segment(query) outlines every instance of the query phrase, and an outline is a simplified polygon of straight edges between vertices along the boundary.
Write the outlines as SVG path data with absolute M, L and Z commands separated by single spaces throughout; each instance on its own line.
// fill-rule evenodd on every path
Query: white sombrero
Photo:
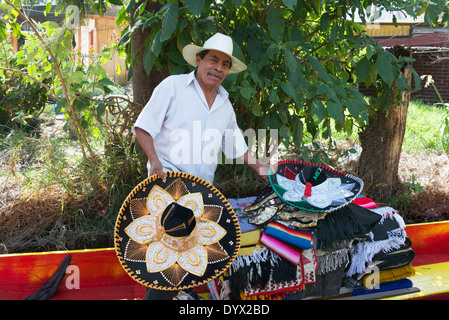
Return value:
M 187 62 L 193 66 L 196 66 L 196 57 L 199 52 L 206 50 L 216 50 L 225 53 L 231 58 L 232 64 L 228 74 L 238 73 L 245 70 L 248 67 L 242 62 L 233 56 L 233 41 L 231 37 L 225 35 L 220 33 L 216 33 L 216 34 L 207 40 L 202 47 L 196 45 L 190 44 L 185 46 L 182 53 L 184 58 Z

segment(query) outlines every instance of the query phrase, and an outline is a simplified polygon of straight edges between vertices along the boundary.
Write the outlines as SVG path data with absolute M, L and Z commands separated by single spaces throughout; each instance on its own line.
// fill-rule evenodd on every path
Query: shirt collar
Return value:
M 194 70 L 187 75 L 186 86 L 187 86 L 194 82 L 194 81 L 199 85 L 198 81 L 195 76 L 196 70 Z M 229 94 L 224 88 L 221 84 L 219 87 L 217 87 L 218 94 L 227 99 L 229 95 Z

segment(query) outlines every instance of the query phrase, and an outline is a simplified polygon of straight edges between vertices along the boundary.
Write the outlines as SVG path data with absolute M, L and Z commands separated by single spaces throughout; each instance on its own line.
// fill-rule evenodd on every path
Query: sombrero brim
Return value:
M 283 201 L 293 206 L 306 211 L 319 212 L 323 212 L 328 213 L 339 209 L 347 205 L 357 198 L 361 192 L 363 187 L 363 181 L 357 177 L 326 167 L 300 161 L 285 160 L 287 161 L 282 161 L 277 164 L 277 172 L 275 173 L 271 172 L 271 168 L 268 176 L 272 188 Z M 288 191 L 283 188 L 278 180 L 278 175 L 291 180 L 306 166 L 311 166 L 318 167 L 324 170 L 325 173 L 328 178 L 338 178 L 341 180 L 341 184 L 347 186 L 349 195 L 336 201 L 332 201 L 330 205 L 323 207 L 318 207 L 311 204 L 305 200 L 300 198 L 296 201 L 292 201 L 291 199 L 285 199 L 284 194 Z
M 244 71 L 247 67 L 243 62 L 231 55 L 227 53 L 216 48 L 211 48 L 196 46 L 198 45 L 189 44 L 184 47 L 182 53 L 185 60 L 191 65 L 195 67 L 196 67 L 196 57 L 199 52 L 206 50 L 214 50 L 222 52 L 230 56 L 232 62 L 232 66 L 229 70 L 228 74 L 233 74 L 238 73 Z
M 230 204 L 220 191 L 204 180 L 195 176 L 180 172 L 168 171 L 165 183 L 156 175 L 149 177 L 133 189 L 124 202 L 117 217 L 114 236 L 116 254 L 123 268 L 134 280 L 143 285 L 157 290 L 183 290 L 195 287 L 206 283 L 221 275 L 232 263 L 236 257 L 240 246 L 240 229 L 238 220 Z M 208 223 L 204 228 L 208 228 L 212 225 L 217 225 L 216 230 L 226 230 L 215 243 L 206 244 L 200 240 L 194 241 L 195 247 L 199 244 L 202 248 L 200 254 L 194 254 L 181 261 L 182 252 L 179 250 L 173 253 L 171 249 L 162 253 L 170 252 L 168 258 L 175 262 L 164 268 L 154 272 L 149 272 L 148 261 L 150 256 L 157 257 L 158 253 L 149 254 L 151 245 L 156 242 L 145 243 L 129 235 L 130 225 L 140 223 L 142 218 L 150 220 L 154 217 L 150 200 L 158 207 L 163 206 L 164 201 L 158 196 L 150 199 L 152 192 L 156 189 L 161 190 L 177 201 L 181 201 L 187 197 L 201 195 L 202 201 L 198 223 Z M 189 272 L 183 265 L 184 261 L 196 258 L 206 259 L 205 268 L 200 275 Z M 160 256 L 164 256 L 161 252 Z

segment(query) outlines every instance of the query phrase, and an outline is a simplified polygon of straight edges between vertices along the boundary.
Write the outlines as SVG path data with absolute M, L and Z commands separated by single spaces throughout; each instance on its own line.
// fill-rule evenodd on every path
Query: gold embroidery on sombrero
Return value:
M 156 222 L 157 218 L 151 215 L 146 215 L 135 220 L 125 228 L 125 232 L 136 242 L 144 244 L 151 240 L 155 237 L 157 233 L 157 229 L 155 227 Z M 147 231 L 144 235 L 141 231 L 143 227 Z
M 158 272 L 166 269 L 172 265 L 176 263 L 179 253 L 166 247 L 160 242 L 153 242 L 149 245 L 146 256 L 147 268 L 148 272 Z M 162 259 L 163 256 L 166 259 Z
M 178 286 L 184 279 L 188 274 L 189 273 L 182 268 L 182 267 L 177 264 L 175 264 L 170 267 L 162 271 L 161 272 L 162 275 L 167 282 L 174 286 Z
M 125 254 L 124 258 L 129 261 L 140 262 L 145 262 L 146 251 L 147 251 L 148 246 L 144 244 L 140 243 L 137 242 L 131 239 L 129 239 L 129 240 L 126 247 Z
M 217 242 L 223 238 L 226 234 L 226 230 L 217 224 L 211 221 L 207 221 L 205 222 L 200 222 L 200 226 L 198 242 L 202 244 L 203 245 L 209 245 Z M 213 229 L 213 233 L 209 232 Z
M 166 190 L 176 201 L 183 196 L 189 194 L 189 192 L 184 182 L 179 178 L 178 178 L 167 187 Z
M 201 244 L 197 244 L 191 249 L 183 252 L 179 254 L 177 260 L 180 266 L 189 272 L 193 274 L 198 276 L 202 276 L 206 270 L 208 258 L 207 260 L 207 252 Z
M 180 198 L 176 201 L 180 206 L 186 207 L 192 210 L 196 218 L 197 218 L 201 217 L 204 211 L 203 199 L 201 193 L 191 193 Z
M 223 207 L 215 205 L 204 205 L 204 211 L 202 217 L 208 220 L 210 220 L 214 222 L 218 222 L 220 219 L 222 214 L 223 208 Z
M 131 216 L 135 219 L 136 219 L 145 215 L 147 215 L 150 213 L 147 204 L 147 198 L 135 198 L 137 199 L 132 199 L 130 202 L 130 206 Z
M 172 196 L 163 189 L 157 185 L 155 185 L 151 190 L 148 196 L 148 202 L 147 200 L 149 210 L 151 214 L 157 217 L 159 217 L 170 203 L 175 202 L 175 201 Z
M 229 256 L 225 249 L 217 242 L 210 245 L 205 246 L 205 249 L 207 253 L 208 257 L 208 263 L 215 263 L 220 262 L 229 258 Z

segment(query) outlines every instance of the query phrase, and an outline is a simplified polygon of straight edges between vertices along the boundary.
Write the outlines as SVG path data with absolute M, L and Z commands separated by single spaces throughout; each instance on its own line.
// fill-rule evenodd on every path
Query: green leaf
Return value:
M 250 105 L 250 110 L 255 116 L 259 117 L 263 115 L 262 109 L 259 103 L 255 101 L 253 101 Z
M 82 82 L 84 77 L 84 73 L 80 71 L 76 71 L 68 75 L 68 82 L 73 83 L 78 83 Z
M 303 124 L 301 120 L 298 116 L 294 116 L 293 121 L 293 123 L 292 128 L 293 126 L 292 139 L 294 144 L 298 150 L 300 150 L 302 145 L 303 139 Z
M 289 95 L 289 96 L 295 100 L 297 95 L 295 90 L 293 86 L 290 82 L 284 82 L 280 84 L 283 91 Z
M 280 140 L 281 139 L 283 144 L 288 148 L 289 147 L 290 135 L 290 130 L 288 126 L 283 124 L 280 128 L 279 132 L 280 136 Z
M 317 125 L 321 123 L 325 118 L 327 113 L 326 114 L 326 109 L 324 105 L 320 100 L 316 99 L 315 99 L 312 104 L 312 112 L 314 119 L 315 124 Z
M 44 16 L 47 16 L 48 12 L 49 13 L 51 9 L 51 4 L 49 1 L 46 5 L 46 9 L 44 11 Z
M 62 108 L 63 108 L 67 105 L 67 101 L 65 97 L 63 98 L 62 98 L 58 101 L 54 110 L 56 114 L 62 113 L 61 112 Z
M 368 119 L 367 108 L 361 101 L 354 99 L 347 99 L 346 102 L 346 106 L 352 116 L 356 119 L 363 121 L 367 121 Z
M 0 42 L 1 42 L 6 39 L 7 35 L 6 24 L 6 22 L 2 20 L 0 20 Z
M 96 107 L 96 114 L 98 118 L 101 118 L 104 114 L 106 110 L 106 106 L 104 102 L 98 102 Z
M 130 0 L 130 2 L 128 4 L 126 8 L 126 12 L 129 13 L 131 13 L 134 8 L 136 4 L 136 0 Z
M 364 57 L 356 64 L 355 69 L 355 73 L 357 78 L 357 82 L 360 83 L 364 81 L 370 74 L 371 70 L 371 65 L 370 61 L 366 58 Z
M 298 0 L 283 0 L 284 5 L 290 9 L 290 10 L 294 10 L 295 5 L 296 7 L 297 1 Z
M 256 93 L 255 89 L 254 89 L 250 87 L 245 87 L 240 90 L 240 93 L 245 99 L 250 100 L 252 95 Z
M 114 83 L 108 78 L 103 78 L 99 80 L 98 83 L 103 86 L 114 85 Z
M 320 22 L 320 30 L 323 31 L 327 31 L 329 29 L 330 21 L 330 17 L 329 13 L 325 12 L 321 17 Z
M 279 96 L 278 98 L 277 91 L 275 89 L 271 89 L 269 93 L 269 100 L 271 103 L 276 105 L 279 101 Z
M 176 29 L 178 21 L 178 13 L 179 9 L 176 3 L 170 3 L 167 10 L 164 15 L 163 17 L 162 28 L 162 33 L 160 37 L 160 41 L 163 42 L 169 39 L 172 35 Z
M 378 57 L 376 62 L 376 66 L 379 74 L 384 82 L 390 85 L 393 83 L 394 77 L 394 71 L 393 62 L 397 61 L 396 57 L 391 53 L 387 51 L 383 51 Z
M 295 74 L 297 67 L 297 60 L 293 53 L 290 50 L 286 49 L 284 51 L 284 57 L 288 71 L 291 74 Z
M 265 52 L 265 48 L 262 42 L 256 37 L 250 37 L 247 42 L 247 47 L 246 45 L 249 54 L 253 60 L 258 61 L 260 58 Z
M 200 15 L 205 3 L 205 0 L 184 0 L 184 4 L 193 15 Z
M 332 119 L 342 122 L 343 122 L 344 119 L 343 114 L 343 108 L 340 102 L 336 102 L 332 100 L 329 100 L 327 103 L 327 110 Z
M 320 62 L 319 60 L 314 57 L 310 55 L 308 55 L 308 58 L 314 70 L 318 72 L 318 75 L 322 80 L 326 82 L 329 81 L 329 77 L 326 70 Z
M 285 24 L 284 20 L 282 16 L 276 9 L 273 5 L 270 5 L 268 9 L 268 13 L 267 20 L 268 28 L 272 37 L 275 41 L 279 42 L 282 40 L 284 31 Z
M 156 60 L 160 53 L 162 49 L 162 44 L 160 40 L 163 31 L 159 31 L 156 35 L 154 40 L 150 42 L 150 45 L 146 46 L 143 57 L 143 61 L 145 70 L 147 74 L 151 74 L 150 73 L 154 65 Z

